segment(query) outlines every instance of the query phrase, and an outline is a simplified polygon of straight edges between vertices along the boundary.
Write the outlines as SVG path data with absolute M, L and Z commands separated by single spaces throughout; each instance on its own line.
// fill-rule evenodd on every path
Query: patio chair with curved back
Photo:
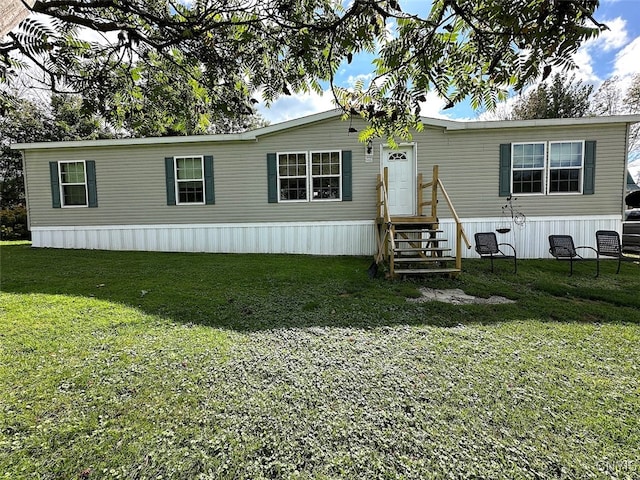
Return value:
M 618 261 L 616 274 L 619 274 L 622 261 L 635 261 L 636 259 L 624 255 L 621 241 L 619 233 L 617 231 L 603 230 L 598 230 L 596 233 L 597 250 L 600 256 L 604 256 L 616 258 Z
M 568 260 L 570 264 L 570 271 L 569 276 L 572 276 L 573 272 L 573 262 L 581 260 L 593 260 L 590 258 L 586 258 L 577 253 L 577 249 L 590 249 L 596 253 L 596 278 L 599 274 L 599 254 L 597 250 L 589 246 L 575 246 L 571 235 L 551 235 L 548 237 L 550 246 L 549 253 L 558 260 Z
M 517 273 L 517 256 L 515 248 L 510 243 L 498 243 L 497 240 L 496 234 L 492 232 L 483 232 L 474 234 L 475 242 L 475 251 L 483 258 L 489 258 L 491 261 L 491 272 L 494 272 L 493 259 L 513 259 L 514 263 L 514 273 Z M 500 248 L 500 246 L 509 246 L 513 254 L 505 254 Z

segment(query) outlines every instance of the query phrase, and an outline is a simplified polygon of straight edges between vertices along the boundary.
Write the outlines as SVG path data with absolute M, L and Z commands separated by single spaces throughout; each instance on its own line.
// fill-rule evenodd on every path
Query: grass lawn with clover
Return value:
M 464 260 L 464 272 L 457 279 L 371 280 L 366 275 L 371 258 L 268 255 L 234 255 L 34 249 L 23 243 L 2 243 L 0 253 L 0 478 L 342 479 L 369 478 L 638 478 L 640 471 L 640 266 L 629 262 L 617 276 L 613 262 L 603 262 L 601 276 L 595 280 L 593 263 L 578 264 L 573 277 L 567 277 L 568 265 L 552 260 L 521 261 L 517 276 L 503 263 L 491 275 L 486 261 Z M 477 296 L 502 295 L 516 301 L 512 304 L 462 305 L 408 302 L 421 287 L 458 288 Z

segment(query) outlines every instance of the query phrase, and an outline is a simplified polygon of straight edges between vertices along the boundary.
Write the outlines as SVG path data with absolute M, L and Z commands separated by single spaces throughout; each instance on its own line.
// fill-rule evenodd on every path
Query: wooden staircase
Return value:
M 422 174 L 418 175 L 418 211 L 416 216 L 390 216 L 388 208 L 388 171 L 385 167 L 383 175 L 379 175 L 377 184 L 378 194 L 378 252 L 376 256 L 376 263 L 383 261 L 388 262 L 389 274 L 392 278 L 399 275 L 445 275 L 454 276 L 461 273 L 462 241 L 470 248 L 470 244 L 465 234 L 460 221 L 442 183 L 438 177 L 438 166 L 434 166 L 432 180 L 426 183 L 422 182 Z M 456 222 L 456 234 L 455 243 L 451 245 L 450 240 L 442 236 L 443 232 L 439 227 L 437 212 L 439 191 L 444 196 Z M 424 191 L 429 191 L 430 195 L 424 201 Z

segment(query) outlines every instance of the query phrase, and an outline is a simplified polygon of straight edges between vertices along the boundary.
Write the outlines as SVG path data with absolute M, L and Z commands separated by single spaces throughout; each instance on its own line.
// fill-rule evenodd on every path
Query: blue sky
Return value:
M 577 78 L 592 84 L 597 88 L 603 81 L 614 75 L 620 76 L 620 89 L 626 89 L 633 75 L 640 72 L 640 0 L 600 0 L 600 6 L 595 15 L 597 20 L 606 23 L 610 30 L 600 35 L 597 39 L 589 41 L 582 46 L 575 57 L 578 68 L 575 72 Z M 268 109 L 261 105 L 259 111 L 271 124 L 334 108 L 330 91 L 321 96 L 316 94 L 282 97 Z M 444 102 L 435 95 L 430 95 L 422 110 L 423 116 L 456 119 L 476 119 L 480 113 L 472 110 L 467 102 L 462 103 L 449 110 L 443 111 Z M 340 69 L 336 77 L 337 83 L 342 86 L 350 86 L 359 78 L 369 78 L 372 68 L 369 57 L 363 56 L 355 59 L 351 64 Z M 404 11 L 415 11 L 419 8 L 425 8 L 425 0 L 399 0 Z

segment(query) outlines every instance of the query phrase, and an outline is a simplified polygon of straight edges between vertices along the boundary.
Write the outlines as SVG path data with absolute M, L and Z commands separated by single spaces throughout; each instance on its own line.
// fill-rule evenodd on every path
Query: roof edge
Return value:
M 466 121 L 439 120 L 447 130 L 472 130 L 485 129 L 508 128 L 544 127 L 565 126 L 601 125 L 612 124 L 629 124 L 640 123 L 640 114 L 634 114 L 632 115 L 598 116 L 590 117 L 560 118 L 545 119 L 515 120 Z M 433 124 L 433 119 L 426 119 L 429 123 Z
M 227 134 L 132 138 L 90 140 L 47 142 L 17 143 L 10 146 L 11 150 L 28 150 L 70 148 L 151 145 L 176 144 L 216 142 L 229 142 L 256 141 L 259 137 L 341 116 L 343 112 L 337 109 L 313 114 L 240 133 Z M 473 121 L 462 121 L 438 118 L 420 117 L 425 127 L 443 128 L 448 131 L 473 130 L 507 128 L 545 127 L 640 123 L 640 114 L 628 115 L 550 119 L 519 120 Z

